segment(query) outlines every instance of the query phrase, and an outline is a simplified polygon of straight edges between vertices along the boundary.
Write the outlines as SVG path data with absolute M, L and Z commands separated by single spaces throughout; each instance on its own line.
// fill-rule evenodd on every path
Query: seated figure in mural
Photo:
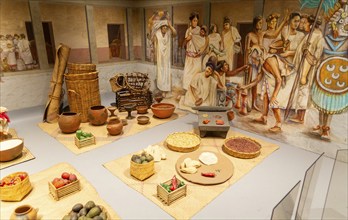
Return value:
M 194 112 L 190 107 L 199 106 L 216 106 L 216 101 L 217 89 L 225 89 L 223 84 L 218 76 L 218 73 L 215 71 L 216 63 L 213 58 L 206 63 L 206 67 L 204 72 L 199 72 L 194 75 L 191 81 L 189 86 L 189 90 L 186 92 L 185 96 L 181 97 L 179 104 L 179 108 L 190 111 Z
M 232 70 L 229 70 L 229 64 L 224 60 L 222 60 L 217 62 L 217 66 L 216 69 L 218 73 L 218 75 L 214 75 L 214 77 L 218 78 L 219 76 L 220 80 L 224 86 L 224 88 L 226 91 L 226 106 L 230 103 L 228 102 L 232 100 L 233 102 L 234 103 L 237 99 L 235 92 L 236 87 L 238 83 L 232 82 L 231 82 L 225 78 L 235 76 L 244 71 L 248 70 L 249 66 L 247 65 L 245 65 L 236 69 Z
M 280 33 L 287 21 L 289 15 L 287 10 L 286 14 L 284 19 L 279 26 L 279 27 L 274 30 L 268 29 L 270 30 L 263 31 L 262 28 L 263 24 L 263 20 L 262 16 L 258 16 L 253 19 L 253 31 L 247 34 L 245 42 L 244 64 L 249 64 L 249 57 L 250 51 L 253 46 L 258 46 L 263 52 L 264 56 L 266 56 L 267 52 L 263 46 L 263 44 L 264 38 L 268 38 L 275 39 Z M 252 94 L 251 98 L 250 109 L 252 108 L 256 110 L 260 111 L 259 107 L 257 105 L 257 87 L 252 87 L 251 94 Z M 248 85 L 252 80 L 254 80 L 258 72 L 256 67 L 252 64 L 250 64 L 252 68 L 250 68 L 245 80 Z
M 206 49 L 208 45 L 206 38 L 200 35 L 200 29 L 201 29 L 198 25 L 199 18 L 199 14 L 196 12 L 192 12 L 189 18 L 190 22 L 190 26 L 186 31 L 184 45 L 186 49 L 186 54 L 184 67 L 183 80 L 183 87 L 186 91 L 190 89 L 189 86 L 193 76 L 197 73 L 202 71 L 202 55 Z
M 319 68 L 314 77 L 314 83 L 312 84 L 311 93 L 312 102 L 314 106 L 319 112 L 319 123 L 313 128 L 312 133 L 316 134 L 322 139 L 327 140 L 331 140 L 331 123 L 333 115 L 341 114 L 347 111 L 348 107 L 348 84 L 347 80 L 348 76 L 348 34 L 347 30 L 348 22 L 348 9 L 347 0 L 341 0 L 336 3 L 338 9 L 328 16 L 329 23 L 325 35 L 325 40 L 323 53 L 324 59 L 320 64 Z
M 158 89 L 163 92 L 164 97 L 168 96 L 171 91 L 172 82 L 171 71 L 171 37 L 176 37 L 176 31 L 170 23 L 168 19 L 169 15 L 167 13 L 163 13 L 163 16 L 159 17 L 159 19 L 153 21 L 151 33 L 152 37 L 152 42 L 153 40 L 155 46 L 156 62 L 156 81 Z

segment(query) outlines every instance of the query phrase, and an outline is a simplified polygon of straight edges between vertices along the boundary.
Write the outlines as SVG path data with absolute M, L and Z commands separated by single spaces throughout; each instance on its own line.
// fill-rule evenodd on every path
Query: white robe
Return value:
M 229 65 L 229 70 L 233 70 L 234 68 L 234 56 L 235 52 L 234 47 L 235 44 L 241 41 L 241 37 L 238 31 L 235 27 L 231 26 L 229 31 L 225 33 L 223 38 L 224 48 L 225 54 L 226 52 L 225 60 Z
M 18 43 L 19 55 L 23 60 L 26 65 L 34 63 L 33 62 L 33 58 L 30 49 L 30 44 L 28 40 L 24 39 L 20 39 Z
M 156 68 L 157 76 L 157 86 L 159 90 L 164 91 L 171 91 L 171 57 L 170 59 L 171 51 L 171 41 L 170 43 L 171 36 L 171 32 L 169 29 L 164 36 L 162 35 L 161 30 L 162 29 L 158 29 L 155 34 L 156 38 L 157 38 L 156 43 L 156 56 L 157 64 Z

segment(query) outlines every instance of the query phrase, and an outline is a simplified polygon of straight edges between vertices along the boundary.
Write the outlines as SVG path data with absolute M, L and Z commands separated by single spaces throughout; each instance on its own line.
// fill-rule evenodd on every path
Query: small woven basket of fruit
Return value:
M 172 179 L 158 185 L 157 186 L 157 195 L 165 204 L 169 205 L 176 200 L 182 197 L 186 196 L 187 192 L 187 188 L 186 184 L 182 181 L 176 178 L 175 174 Z
M 108 213 L 104 207 L 100 205 L 96 205 L 94 201 L 88 201 L 85 205 L 78 203 L 74 205 L 69 213 L 64 216 L 62 220 L 69 220 L 82 219 L 105 220 L 110 219 L 110 217 Z
M 85 147 L 91 145 L 96 144 L 95 136 L 91 133 L 89 132 L 85 132 L 81 130 L 77 130 L 76 132 L 75 139 L 75 145 L 79 148 Z
M 63 172 L 60 178 L 55 178 L 51 181 L 48 182 L 49 190 L 50 193 L 55 200 L 59 200 L 63 197 L 78 191 L 80 190 L 80 182 L 77 178 L 75 174 L 66 172 Z
M 132 156 L 130 164 L 130 174 L 136 178 L 140 180 L 144 180 L 151 176 L 155 173 L 154 164 L 154 160 L 153 156 L 149 154 L 144 151 L 139 155 L 136 154 Z
M 25 172 L 16 172 L 4 177 L 0 182 L 0 200 L 5 201 L 20 201 L 32 190 L 32 186 L 30 182 L 28 174 Z

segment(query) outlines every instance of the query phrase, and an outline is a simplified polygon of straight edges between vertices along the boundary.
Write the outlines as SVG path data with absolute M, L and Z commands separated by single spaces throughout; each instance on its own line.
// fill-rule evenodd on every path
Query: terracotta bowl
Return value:
M 136 107 L 137 111 L 137 114 L 145 114 L 149 112 L 147 112 L 148 106 L 144 105 L 141 105 Z
M 142 124 L 143 125 L 149 123 L 150 118 L 147 116 L 138 116 L 137 118 L 138 124 Z
M 1 162 L 13 160 L 21 154 L 23 149 L 24 143 L 23 139 L 17 138 L 13 138 L 15 139 L 11 139 L 5 140 L 0 142 L 0 160 Z
M 174 112 L 175 108 L 176 107 L 172 104 L 168 103 L 156 103 L 158 104 L 153 104 L 151 105 L 151 109 L 154 115 L 157 117 L 162 119 L 171 117 Z

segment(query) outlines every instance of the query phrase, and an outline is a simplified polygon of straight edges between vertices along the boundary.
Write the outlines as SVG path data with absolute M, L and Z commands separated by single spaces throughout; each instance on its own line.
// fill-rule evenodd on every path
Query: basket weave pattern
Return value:
M 183 186 L 171 192 L 169 192 L 165 189 L 159 184 L 157 186 L 157 195 L 165 204 L 169 205 L 176 200 L 184 196 L 186 196 L 187 192 L 187 186 L 186 184 Z M 171 184 L 171 180 L 169 180 L 163 183 L 167 184 Z M 182 181 L 178 180 L 178 184 L 180 184 L 180 182 Z
M 200 145 L 201 139 L 198 135 L 193 133 L 187 132 L 175 132 L 171 134 L 167 137 L 167 138 L 165 142 L 166 144 L 169 149 L 174 151 L 181 152 L 185 153 L 194 151 L 198 149 Z M 173 145 L 173 144 L 168 143 L 167 139 L 171 136 L 175 136 L 179 138 L 184 135 L 191 135 L 193 139 L 197 139 L 199 140 L 199 144 L 195 145 L 185 146 L 185 147 Z
M 80 182 L 78 178 L 77 180 L 62 187 L 57 189 L 50 181 L 48 182 L 49 190 L 50 193 L 55 200 L 58 200 L 64 197 L 80 190 Z
M 29 179 L 29 176 L 27 176 L 24 180 L 15 185 L 12 186 L 0 187 L 0 200 L 5 201 L 20 201 L 32 190 L 32 186 Z M 22 172 L 18 172 L 16 173 L 11 174 L 8 176 L 16 176 L 16 175 L 21 173 Z
M 134 177 L 142 181 L 143 180 L 144 180 L 151 176 L 155 173 L 154 166 L 154 160 L 153 160 L 149 162 L 144 164 L 139 164 L 132 161 L 130 163 L 130 174 Z
M 250 138 L 242 137 L 232 137 L 227 139 L 226 139 L 222 148 L 224 152 L 230 155 L 231 156 L 244 159 L 251 159 L 256 157 L 260 155 L 261 151 L 261 144 L 254 140 Z M 259 146 L 259 150 L 258 150 L 254 152 L 240 152 L 232 149 L 228 147 L 227 147 L 226 143 L 230 140 L 235 138 L 243 138 L 250 141 L 254 143 L 258 146 Z
M 64 75 L 66 83 L 67 90 L 68 102 L 70 107 L 70 111 L 74 112 L 81 113 L 81 122 L 88 122 L 88 109 L 92 106 L 101 105 L 101 101 L 99 88 L 99 84 L 98 71 L 93 70 L 95 71 L 91 72 L 74 74 L 69 73 Z
M 94 72 L 96 69 L 96 65 L 94 64 L 82 64 L 72 63 L 68 63 L 67 68 L 68 66 L 68 73 L 71 74 L 76 74 L 85 73 Z

